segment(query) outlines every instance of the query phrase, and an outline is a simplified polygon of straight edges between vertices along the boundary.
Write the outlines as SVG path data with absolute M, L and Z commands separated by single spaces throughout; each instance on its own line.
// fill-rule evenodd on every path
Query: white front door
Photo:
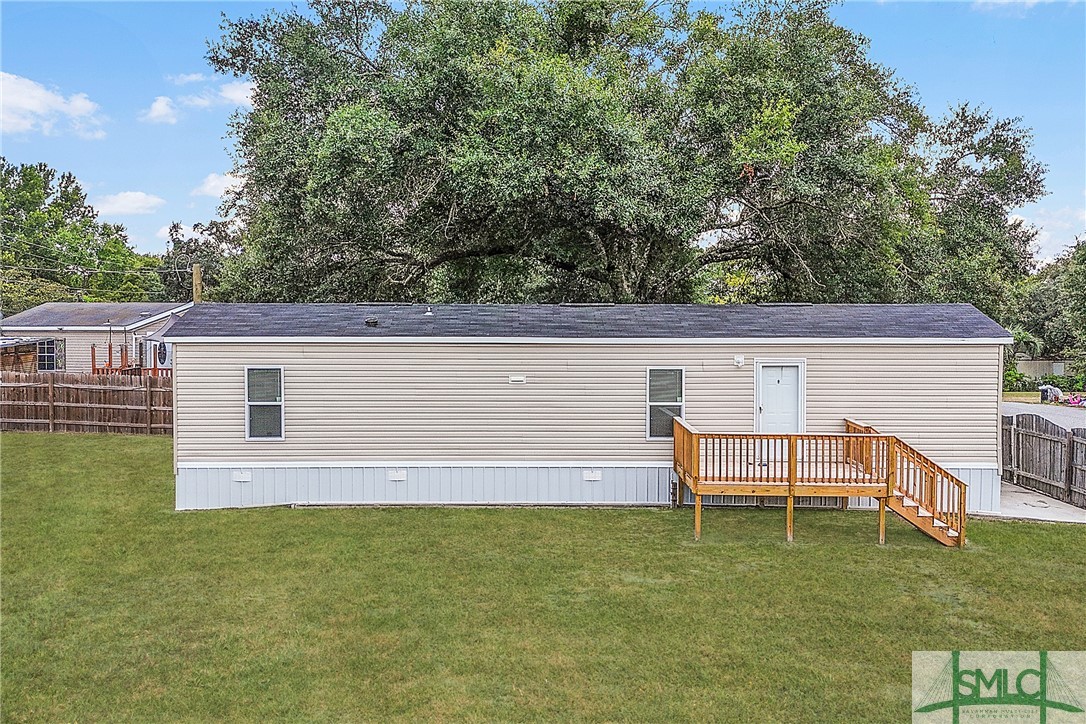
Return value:
M 758 366 L 758 388 L 757 431 L 762 433 L 777 434 L 799 433 L 803 431 L 802 410 L 802 384 L 799 364 L 767 364 Z

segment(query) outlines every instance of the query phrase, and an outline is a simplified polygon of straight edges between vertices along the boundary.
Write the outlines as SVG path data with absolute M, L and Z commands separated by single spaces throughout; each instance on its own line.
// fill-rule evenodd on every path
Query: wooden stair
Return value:
M 915 501 L 907 497 L 903 491 L 895 490 L 894 495 L 887 499 L 887 507 L 904 520 L 925 534 L 946 546 L 953 547 L 960 547 L 964 542 L 960 536 L 960 531 L 949 524 L 935 517 L 931 511 L 921 506 Z
M 928 536 L 946 546 L 963 547 L 965 543 L 966 507 L 966 483 L 896 436 L 883 434 L 873 427 L 846 418 L 844 433 L 808 434 L 702 433 L 678 416 L 673 421 L 673 467 L 677 478 L 676 505 L 683 506 L 686 489 L 694 496 L 694 540 L 700 539 L 703 495 L 772 496 L 786 498 L 786 539 L 792 542 L 795 498 L 805 496 L 873 498 L 878 504 L 879 542 L 885 543 L 885 513 L 887 508 Z

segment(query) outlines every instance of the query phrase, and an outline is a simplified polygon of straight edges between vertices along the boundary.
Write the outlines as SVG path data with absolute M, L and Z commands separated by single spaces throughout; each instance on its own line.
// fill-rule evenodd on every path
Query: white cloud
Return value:
M 1044 5 L 1059 1 L 1066 4 L 1074 5 L 1080 0 L 974 0 L 971 5 L 971 10 L 983 12 L 992 12 L 1014 18 L 1021 18 L 1026 16 L 1031 9 L 1038 5 Z
M 997 7 L 1016 6 L 1029 9 L 1043 0 L 974 0 L 972 7 L 979 10 L 991 9 Z
M 251 107 L 251 96 L 255 85 L 248 81 L 232 81 L 221 84 L 218 88 L 206 87 L 199 93 L 182 96 L 179 100 L 183 105 L 199 108 L 206 108 L 218 105 L 230 105 L 238 107 Z
M 170 225 L 160 227 L 156 232 L 154 236 L 158 239 L 165 241 L 169 240 Z M 181 224 L 181 233 L 183 237 L 191 237 L 195 235 L 194 228 L 188 225 Z
M 91 204 L 103 215 L 140 215 L 153 213 L 167 202 L 163 199 L 154 195 L 138 191 L 127 191 L 100 197 Z
M 1053 260 L 1070 247 L 1076 236 L 1086 232 L 1086 207 L 1076 208 L 1070 206 L 1054 209 L 1041 206 L 1031 210 L 1025 214 L 1012 214 L 1010 219 L 1018 219 L 1038 227 L 1038 233 L 1035 243 L 1035 255 L 1040 261 L 1045 262 Z
M 149 108 L 141 112 L 139 116 L 139 120 L 151 123 L 155 123 L 176 124 L 178 119 L 177 110 L 171 98 L 164 96 L 158 96 L 154 100 Z
M 241 178 L 233 174 L 222 174 L 212 173 L 207 175 L 197 187 L 191 191 L 191 195 L 204 196 L 220 197 L 227 191 L 241 182 Z
M 0 71 L 0 126 L 4 133 L 27 133 L 37 131 L 45 135 L 58 134 L 58 125 L 65 124 L 67 130 L 82 138 L 98 140 L 105 137 L 106 133 L 101 127 L 105 119 L 99 112 L 99 106 L 84 93 L 76 93 L 67 97 L 25 77 Z
M 254 88 L 254 83 L 246 81 L 236 81 L 225 83 L 219 88 L 219 94 L 221 98 L 228 102 L 238 106 L 252 107 L 251 98 Z
M 179 101 L 186 106 L 201 108 L 205 108 L 209 107 L 215 102 L 215 98 L 206 92 L 198 95 L 186 95 L 179 98 Z
M 184 85 L 208 80 L 208 77 L 202 73 L 184 73 L 186 74 L 167 75 L 165 79 L 177 85 Z

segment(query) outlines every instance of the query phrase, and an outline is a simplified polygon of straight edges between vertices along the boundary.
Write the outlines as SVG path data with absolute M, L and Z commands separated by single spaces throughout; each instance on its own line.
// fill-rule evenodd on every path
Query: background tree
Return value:
M 206 300 L 214 300 L 224 296 L 219 286 L 224 283 L 225 269 L 229 256 L 237 254 L 240 249 L 239 235 L 235 225 L 227 221 L 215 220 L 210 222 L 194 224 L 189 232 L 180 222 L 171 224 L 168 234 L 167 249 L 161 258 L 162 280 L 167 296 L 173 301 L 192 301 L 192 279 L 190 271 L 194 263 L 200 263 Z
M 165 299 L 165 290 L 156 271 L 160 261 L 154 257 L 140 254 L 130 247 L 123 226 L 98 221 L 96 211 L 87 203 L 86 195 L 72 174 L 59 174 L 45 164 L 13 165 L 0 157 L 0 233 L 4 241 L 0 255 L 0 278 L 4 294 L 0 301 L 5 315 L 48 301 L 74 300 L 93 301 L 136 301 Z
M 404 5 L 315 0 L 309 13 L 291 12 L 226 22 L 208 57 L 218 70 L 255 81 L 254 108 L 236 119 L 238 172 L 245 180 L 234 198 L 250 239 L 230 266 L 231 297 L 258 300 L 660 301 L 784 299 L 818 301 L 974 301 L 993 315 L 1002 312 L 1012 282 L 1026 272 L 1032 228 L 1010 220 L 1009 212 L 1041 194 L 1043 170 L 1030 156 L 1027 130 L 966 105 L 934 125 L 891 71 L 869 60 L 867 40 L 833 22 L 823 1 L 743 3 L 728 16 L 669 2 L 412 2 Z
M 1086 373 L 1086 236 L 1080 236 L 1065 253 L 1019 285 L 1014 307 L 1009 315 L 1020 328 L 1041 341 L 1041 352 L 1044 357 L 1055 359 L 1071 359 L 1077 362 L 1077 367 Z
M 1044 196 L 1044 167 L 1031 156 L 1032 135 L 1017 119 L 994 119 L 990 113 L 962 104 L 931 130 L 927 140 L 930 145 L 925 150 L 930 165 L 928 179 L 931 208 L 937 227 L 937 243 L 924 249 L 924 256 L 911 258 L 915 269 L 923 272 L 917 279 L 917 299 L 971 302 L 994 318 L 1004 318 L 1009 313 L 1014 284 L 1030 273 L 1034 265 L 1032 247 L 1038 231 L 1011 215 L 1012 211 Z

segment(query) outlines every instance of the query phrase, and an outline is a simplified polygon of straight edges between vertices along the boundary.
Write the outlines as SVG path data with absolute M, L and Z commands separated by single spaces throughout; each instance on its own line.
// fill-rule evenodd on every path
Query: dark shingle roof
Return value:
M 1007 338 L 1009 333 L 970 304 L 927 305 L 441 305 L 321 304 L 205 304 L 195 305 L 173 324 L 166 338 L 325 337 L 363 338 L 413 337 L 480 338 L 699 338 L 890 338 L 957 339 Z M 376 319 L 376 326 L 367 326 L 366 319 Z
M 38 327 L 125 327 L 183 306 L 182 302 L 136 302 L 114 303 L 82 302 L 54 302 L 43 304 L 4 319 L 0 323 L 5 330 Z

